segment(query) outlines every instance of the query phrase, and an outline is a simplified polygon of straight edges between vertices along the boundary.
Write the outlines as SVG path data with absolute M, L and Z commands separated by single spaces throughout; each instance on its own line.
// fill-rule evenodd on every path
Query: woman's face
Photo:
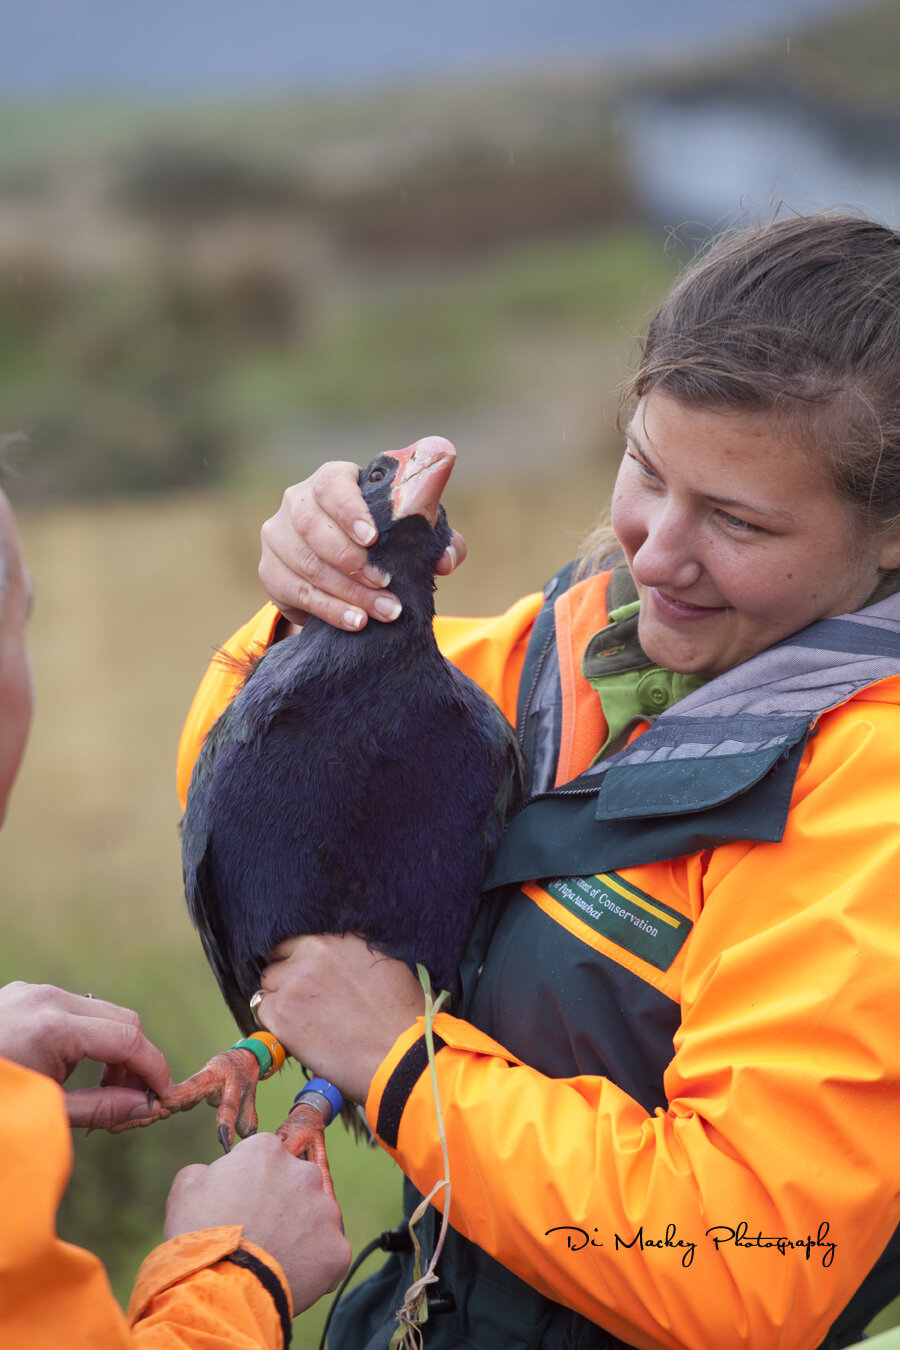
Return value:
M 880 569 L 900 566 L 900 534 L 859 537 L 851 533 L 848 509 L 835 494 L 823 466 L 790 441 L 764 416 L 691 409 L 655 388 L 641 400 L 627 432 L 627 445 L 613 495 L 612 523 L 630 567 L 641 600 L 639 638 L 648 657 L 670 669 L 712 678 L 818 619 L 860 608 L 874 589 Z

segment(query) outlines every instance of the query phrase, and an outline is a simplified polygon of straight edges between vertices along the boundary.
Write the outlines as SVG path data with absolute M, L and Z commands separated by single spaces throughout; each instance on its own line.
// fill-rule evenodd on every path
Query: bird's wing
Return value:
M 229 707 L 218 720 L 209 733 L 194 767 L 181 826 L 182 860 L 185 895 L 192 920 L 199 933 L 205 954 L 228 1006 L 244 1034 L 252 1032 L 256 1027 L 236 975 L 232 943 L 216 901 L 216 890 L 209 866 L 211 827 L 207 806 L 207 792 L 215 770 L 216 759 L 221 746 L 233 737 L 235 730 Z
M 256 824 L 251 785 L 259 767 L 247 776 L 250 761 L 259 764 L 258 753 L 285 706 L 303 706 L 310 679 L 322 681 L 322 645 L 328 641 L 328 627 L 310 620 L 302 636 L 288 637 L 246 668 L 243 687 L 209 731 L 193 769 L 182 825 L 182 857 L 185 893 L 190 915 L 199 933 L 208 960 L 232 1014 L 246 1034 L 255 1028 L 247 1003 L 260 977 L 260 952 L 271 944 L 254 942 L 253 926 L 256 918 L 245 905 L 246 874 L 259 868 L 259 841 L 254 838 Z M 231 799 L 227 809 L 223 807 L 223 797 Z

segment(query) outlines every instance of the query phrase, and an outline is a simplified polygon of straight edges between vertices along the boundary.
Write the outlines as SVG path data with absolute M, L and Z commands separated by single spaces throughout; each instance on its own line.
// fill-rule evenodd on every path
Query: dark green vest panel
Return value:
M 521 892 L 514 893 L 502 907 L 479 977 L 467 1002 L 466 1017 L 523 1061 L 550 1077 L 563 1078 L 578 1074 L 601 1075 L 610 1078 L 649 1112 L 666 1105 L 662 1076 L 673 1055 L 673 1038 L 680 1021 L 680 1006 L 623 966 L 574 937 Z

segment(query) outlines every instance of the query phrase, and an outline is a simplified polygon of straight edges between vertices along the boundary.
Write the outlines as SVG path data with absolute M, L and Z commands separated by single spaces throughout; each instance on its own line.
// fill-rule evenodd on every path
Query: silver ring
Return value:
M 255 1013 L 265 995 L 265 991 L 259 988 L 252 996 L 249 1002 L 250 1010 Z

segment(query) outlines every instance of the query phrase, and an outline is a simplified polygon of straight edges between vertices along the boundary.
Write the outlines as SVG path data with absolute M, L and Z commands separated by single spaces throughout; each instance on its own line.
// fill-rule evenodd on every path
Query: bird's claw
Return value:
M 255 1103 L 255 1095 L 260 1072 L 259 1060 L 248 1050 L 232 1048 L 215 1056 L 196 1074 L 174 1087 L 155 1103 L 156 1109 L 152 1115 L 123 1125 L 116 1132 L 129 1128 L 148 1125 L 177 1113 L 189 1110 L 203 1100 L 217 1108 L 217 1134 L 224 1151 L 228 1152 L 233 1145 L 236 1137 L 245 1138 L 257 1132 L 258 1121 Z
M 317 1163 L 320 1171 L 325 1192 L 334 1197 L 334 1188 L 327 1157 L 324 1138 L 325 1122 L 320 1111 L 310 1104 L 302 1101 L 294 1107 L 285 1121 L 275 1133 L 292 1155 Z

